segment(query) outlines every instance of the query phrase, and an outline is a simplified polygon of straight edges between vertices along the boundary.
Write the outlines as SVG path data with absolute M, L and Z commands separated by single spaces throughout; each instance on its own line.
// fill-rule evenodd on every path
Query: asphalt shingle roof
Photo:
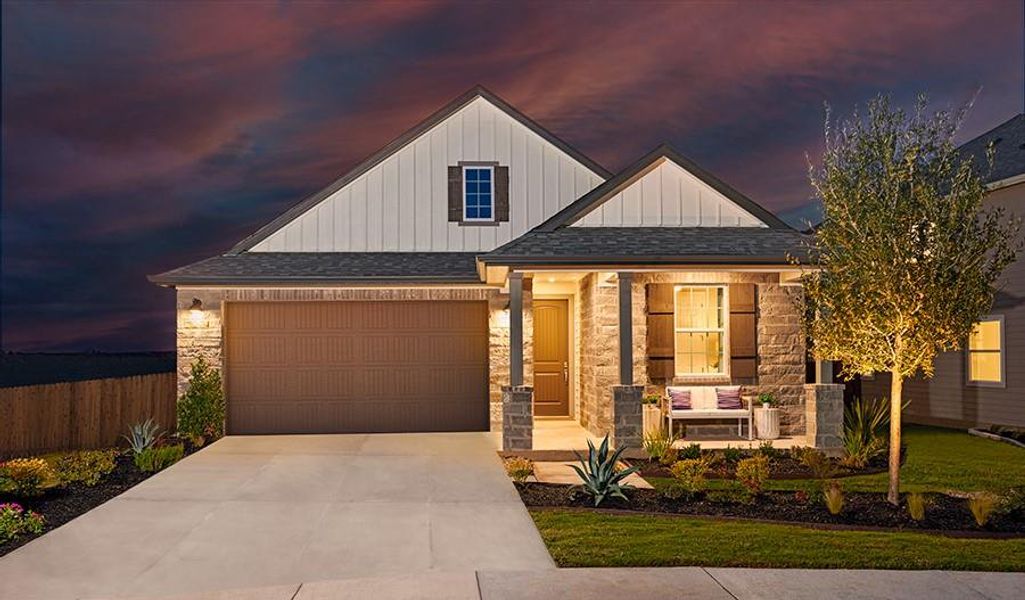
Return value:
M 987 166 L 985 154 L 989 143 L 994 142 L 994 163 L 992 172 L 986 177 L 986 184 L 1025 174 L 1025 112 L 1014 117 L 983 134 L 963 144 L 959 149 L 964 156 L 971 156 L 974 160 L 974 164 L 983 169 Z
M 479 282 L 475 259 L 477 252 L 356 252 L 336 253 L 299 252 L 244 252 L 236 255 L 222 255 L 213 257 L 151 277 L 151 281 L 160 284 L 244 283 L 331 282 Z
M 794 230 L 756 227 L 564 227 L 553 231 L 534 230 L 481 257 L 484 262 L 496 264 L 609 264 L 786 264 L 788 255 L 807 259 L 804 244 L 810 237 Z

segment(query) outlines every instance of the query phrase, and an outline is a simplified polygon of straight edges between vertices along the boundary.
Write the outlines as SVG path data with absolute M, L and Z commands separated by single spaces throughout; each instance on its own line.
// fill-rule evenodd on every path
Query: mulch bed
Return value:
M 0 494 L 0 503 L 14 502 L 19 504 L 27 510 L 32 510 L 42 515 L 46 520 L 41 534 L 25 534 L 0 545 L 0 558 L 43 534 L 64 524 L 115 497 L 155 474 L 142 472 L 135 465 L 130 452 L 124 452 L 115 458 L 115 468 L 95 485 L 90 487 L 80 483 L 72 483 L 60 488 L 56 488 L 41 496 L 32 498 L 14 497 Z M 186 456 L 199 450 L 190 443 L 184 443 Z
M 838 515 L 831 515 L 822 502 L 815 497 L 801 503 L 793 492 L 766 492 L 750 502 L 711 500 L 705 494 L 689 500 L 672 500 L 664 497 L 656 490 L 638 489 L 628 490 L 629 502 L 614 498 L 605 501 L 600 509 L 594 509 L 592 500 L 578 486 L 542 483 L 517 483 L 516 487 L 524 504 L 529 508 L 567 508 L 581 510 L 607 510 L 635 513 L 667 515 L 685 515 L 752 520 L 767 522 L 821 526 L 844 529 L 866 529 L 903 530 L 962 535 L 974 537 L 1012 537 L 1025 536 L 1025 519 L 994 514 L 985 527 L 981 528 L 976 525 L 965 499 L 933 493 L 924 521 L 918 522 L 911 519 L 904 507 L 895 508 L 889 504 L 882 493 L 844 493 L 844 510 Z
M 769 473 L 769 479 L 786 480 L 816 479 L 815 475 L 810 469 L 794 458 L 787 451 L 782 451 L 779 456 L 774 457 L 770 460 Z M 862 469 L 854 468 L 843 465 L 838 460 L 832 459 L 835 470 L 834 478 L 842 478 L 860 475 L 868 475 L 886 472 L 888 468 L 886 454 L 872 458 Z M 639 473 L 644 477 L 654 477 L 671 478 L 672 474 L 668 467 L 662 465 L 657 461 L 653 461 L 646 458 L 628 461 L 630 465 L 640 467 Z M 712 479 L 734 479 L 735 465 L 730 465 L 726 471 L 712 469 L 705 476 Z M 753 450 L 744 454 L 744 458 L 755 455 Z M 902 464 L 906 456 L 906 448 L 902 448 Z

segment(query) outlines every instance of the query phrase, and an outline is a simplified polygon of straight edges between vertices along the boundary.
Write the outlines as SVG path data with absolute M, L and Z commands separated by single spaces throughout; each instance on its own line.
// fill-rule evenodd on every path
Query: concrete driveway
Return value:
M 0 598 L 44 599 L 164 595 L 310 581 L 488 569 L 515 570 L 551 569 L 555 567 L 496 455 L 494 438 L 486 433 L 228 437 L 191 456 L 109 502 L 0 559 Z

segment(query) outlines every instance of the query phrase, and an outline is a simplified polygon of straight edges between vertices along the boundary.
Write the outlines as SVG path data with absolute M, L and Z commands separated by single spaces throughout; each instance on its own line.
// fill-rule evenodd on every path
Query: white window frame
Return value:
M 1004 315 L 1000 314 L 992 314 L 980 319 L 979 323 L 996 321 L 998 323 L 999 335 L 999 349 L 995 351 L 989 350 L 972 350 L 970 346 L 971 342 L 970 337 L 966 343 L 964 352 L 965 362 L 965 376 L 966 386 L 973 387 L 987 387 L 1006 388 L 1006 348 Z M 972 352 L 990 353 L 997 352 L 999 355 L 999 361 L 1000 377 L 999 381 L 979 380 L 973 380 L 971 370 L 971 356 Z
M 469 164 L 462 166 L 462 214 L 464 222 L 495 222 L 497 217 L 496 212 L 496 200 L 495 193 L 496 189 L 495 182 L 495 169 L 493 165 L 475 165 Z M 467 193 L 466 188 L 467 178 L 466 176 L 467 170 L 486 170 L 490 172 L 491 200 L 491 217 L 487 218 L 476 217 L 472 218 L 467 216 Z
M 675 285 L 673 289 L 673 340 L 674 376 L 688 378 L 705 378 L 730 377 L 730 352 L 729 319 L 730 315 L 729 308 L 729 286 L 724 284 L 688 284 L 684 285 Z M 718 333 L 722 332 L 722 367 L 719 372 L 699 373 L 682 373 L 677 366 L 676 337 L 678 333 Z M 723 328 L 687 328 L 677 327 L 677 294 L 682 289 L 721 289 L 723 293 Z

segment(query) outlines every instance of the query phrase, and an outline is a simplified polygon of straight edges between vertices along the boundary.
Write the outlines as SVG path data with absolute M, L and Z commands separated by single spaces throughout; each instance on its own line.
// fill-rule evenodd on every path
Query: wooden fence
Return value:
M 131 424 L 151 418 L 166 431 L 173 430 L 176 412 L 176 373 L 169 372 L 137 376 L 7 388 L 0 388 L 0 458 L 30 455 L 53 451 L 112 447 L 123 442 L 121 438 Z

